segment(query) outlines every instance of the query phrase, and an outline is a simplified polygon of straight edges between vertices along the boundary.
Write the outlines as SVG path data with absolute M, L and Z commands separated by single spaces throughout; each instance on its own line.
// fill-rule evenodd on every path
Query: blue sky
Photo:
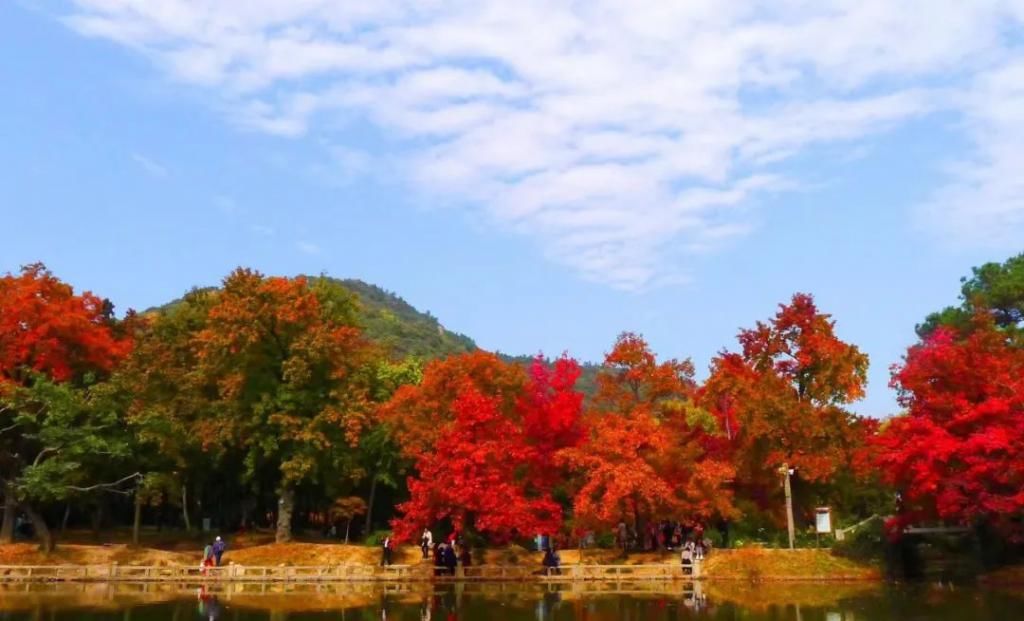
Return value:
M 0 3 L 0 209 L 4 210 L 0 272 L 40 260 L 73 284 L 110 298 L 123 310 L 161 304 L 195 285 L 212 285 L 238 264 L 275 274 L 324 273 L 379 283 L 489 348 L 514 353 L 562 353 L 597 361 L 623 329 L 643 333 L 661 356 L 693 357 L 702 375 L 715 352 L 734 345 L 737 330 L 767 317 L 796 291 L 809 291 L 838 322 L 838 334 L 862 347 L 872 358 L 869 392 L 857 411 L 882 416 L 896 409 L 887 378 L 924 314 L 955 301 L 959 278 L 980 262 L 1004 259 L 1024 249 L 1024 55 L 1021 50 L 1024 2 L 948 2 L 616 3 L 384 2 L 361 8 L 320 0 L 268 1 L 84 0 Z

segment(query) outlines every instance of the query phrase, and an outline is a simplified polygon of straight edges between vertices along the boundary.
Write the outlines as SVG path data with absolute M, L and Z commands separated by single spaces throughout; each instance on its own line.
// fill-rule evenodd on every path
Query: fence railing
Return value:
M 538 581 L 547 582 L 605 580 L 619 581 L 680 580 L 701 578 L 701 566 L 698 560 L 691 565 L 663 564 L 631 565 L 592 565 L 582 564 L 564 565 L 557 569 L 543 569 L 514 565 L 482 565 L 456 568 L 453 576 L 430 565 L 392 565 L 383 567 L 360 564 L 344 564 L 317 566 L 249 566 L 235 564 L 219 567 L 204 568 L 184 566 L 88 565 L 0 565 L 0 582 L 257 582 L 300 582 L 304 583 L 376 581 Z

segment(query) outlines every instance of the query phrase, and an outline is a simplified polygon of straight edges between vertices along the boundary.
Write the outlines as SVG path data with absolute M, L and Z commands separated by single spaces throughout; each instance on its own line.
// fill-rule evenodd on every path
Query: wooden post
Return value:
M 790 479 L 792 472 L 788 464 L 783 464 L 782 471 L 784 478 L 784 486 L 786 506 L 787 523 L 789 548 L 794 550 L 795 544 L 794 520 L 793 513 L 791 484 Z

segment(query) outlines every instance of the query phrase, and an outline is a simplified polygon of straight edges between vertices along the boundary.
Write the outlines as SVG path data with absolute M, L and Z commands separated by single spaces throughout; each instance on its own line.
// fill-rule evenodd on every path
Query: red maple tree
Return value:
M 35 372 L 58 382 L 68 381 L 88 372 L 107 372 L 131 350 L 131 340 L 115 332 L 109 305 L 102 299 L 88 292 L 76 294 L 71 286 L 58 279 L 43 264 L 25 266 L 18 275 L 8 274 L 0 278 L 0 384 L 24 385 Z
M 420 456 L 416 463 L 417 475 L 407 480 L 411 499 L 398 507 L 403 515 L 395 524 L 396 535 L 401 539 L 412 539 L 425 526 L 449 519 L 457 531 L 472 530 L 500 543 L 516 537 L 541 532 L 555 532 L 561 523 L 561 507 L 546 495 L 528 495 L 520 468 L 529 461 L 532 451 L 522 427 L 501 411 L 500 398 L 485 395 L 468 383 L 460 391 L 452 406 L 453 420 L 445 426 L 433 450 Z
M 556 486 L 565 480 L 566 472 L 557 462 L 557 454 L 560 450 L 578 445 L 583 439 L 585 431 L 582 417 L 584 395 L 575 389 L 576 383 L 582 373 L 576 360 L 563 356 L 550 365 L 538 356 L 529 367 L 529 378 L 517 403 L 518 412 L 521 417 L 525 439 L 530 450 L 527 456 L 531 486 L 543 493 L 551 493 Z
M 892 384 L 899 392 L 899 401 L 907 412 L 889 421 L 877 438 L 876 464 L 885 480 L 901 489 L 908 516 L 964 523 L 988 520 L 1019 538 L 1023 535 L 1019 519 L 1024 512 L 1024 351 L 986 315 L 979 312 L 966 336 L 948 327 L 940 327 L 908 350 L 904 363 L 894 369 Z
M 539 358 L 531 364 L 528 375 L 519 366 L 502 361 L 492 353 L 475 352 L 432 363 L 425 369 L 421 385 L 402 387 L 381 413 L 394 431 L 407 455 L 415 459 L 416 475 L 408 479 L 410 500 L 398 507 L 403 516 L 393 523 L 398 537 L 413 538 L 423 527 L 448 519 L 457 530 L 469 529 L 500 543 L 524 535 L 556 532 L 561 524 L 562 508 L 551 496 L 563 477 L 554 455 L 581 440 L 582 395 L 573 388 L 580 372 L 576 362 L 564 357 L 549 365 Z

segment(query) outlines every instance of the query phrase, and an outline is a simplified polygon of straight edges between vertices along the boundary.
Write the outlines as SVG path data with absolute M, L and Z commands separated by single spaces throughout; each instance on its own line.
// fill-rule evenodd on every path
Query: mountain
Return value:
M 387 291 L 377 286 L 355 279 L 328 279 L 339 284 L 357 296 L 362 308 L 363 326 L 368 337 L 386 346 L 397 356 L 413 356 L 423 358 L 433 358 L 468 352 L 478 349 L 474 341 L 465 335 L 447 330 L 430 312 L 421 312 L 395 293 Z
M 466 335 L 448 330 L 431 313 L 418 310 L 398 295 L 375 285 L 356 279 L 340 279 L 324 277 L 331 282 L 340 285 L 357 297 L 361 308 L 361 322 L 367 336 L 373 340 L 383 345 L 396 357 L 412 356 L 423 359 L 443 358 L 447 356 L 469 352 L 479 349 L 474 340 Z M 591 363 L 581 363 L 581 376 L 577 385 L 578 389 L 590 398 L 596 390 L 596 375 L 601 365 Z M 499 357 L 507 362 L 527 366 L 534 360 L 533 356 L 518 355 L 514 356 L 498 352 Z M 162 306 L 149 309 L 143 313 L 162 312 L 170 309 L 182 301 L 177 299 Z
M 427 359 L 468 352 L 479 348 L 469 336 L 447 330 L 428 312 L 419 311 L 396 294 L 360 280 L 351 279 L 333 280 L 357 295 L 363 308 L 364 326 L 369 337 L 388 346 L 397 356 L 411 355 Z M 601 365 L 590 363 L 581 363 L 581 374 L 576 388 L 589 397 L 596 393 L 596 377 Z M 527 366 L 533 362 L 534 356 L 512 355 L 497 352 L 498 356 L 507 362 Z

